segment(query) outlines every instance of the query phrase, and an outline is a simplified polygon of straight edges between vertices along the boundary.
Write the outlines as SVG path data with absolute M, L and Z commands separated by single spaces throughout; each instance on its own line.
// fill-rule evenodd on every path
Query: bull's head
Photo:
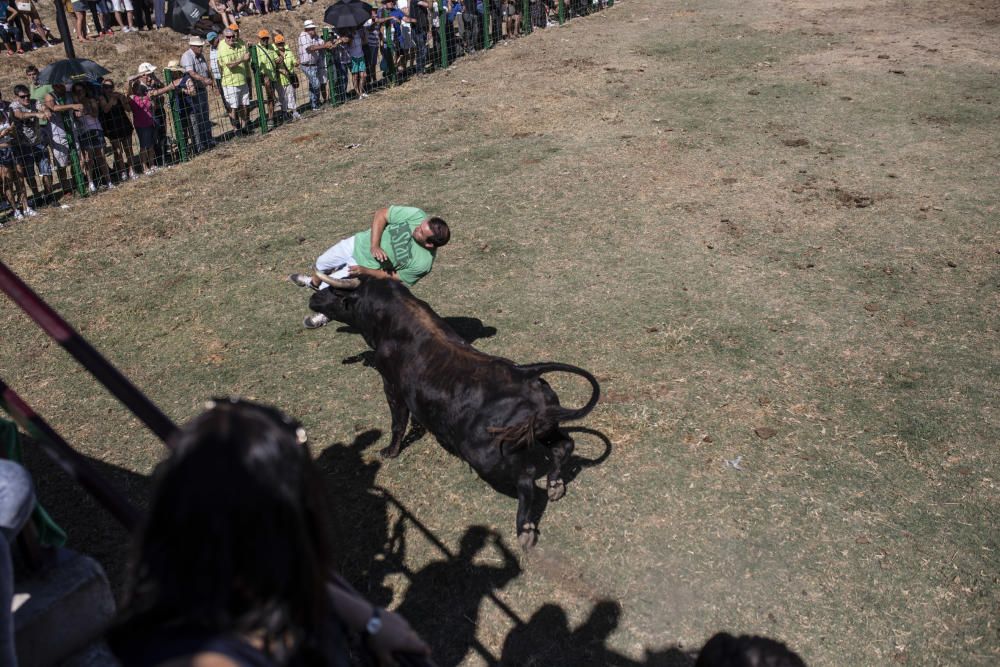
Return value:
M 330 318 L 356 328 L 358 327 L 356 306 L 360 297 L 355 290 L 350 290 L 333 287 L 316 291 L 310 299 L 309 308 Z

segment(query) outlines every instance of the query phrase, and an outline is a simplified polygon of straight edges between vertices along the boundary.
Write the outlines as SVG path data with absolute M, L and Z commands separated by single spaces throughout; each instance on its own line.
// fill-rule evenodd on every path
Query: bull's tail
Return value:
M 542 362 L 540 363 L 519 366 L 520 369 L 537 376 L 550 372 L 560 371 L 578 375 L 586 379 L 592 387 L 592 395 L 585 405 L 577 409 L 571 409 L 560 406 L 554 406 L 549 408 L 546 414 L 547 418 L 560 422 L 569 421 L 579 419 L 590 413 L 599 401 L 600 393 L 600 387 L 596 378 L 586 370 L 572 365 L 553 362 Z
M 521 370 L 536 377 L 548 372 L 562 371 L 582 376 L 590 383 L 593 391 L 591 397 L 585 405 L 577 409 L 570 409 L 559 406 L 550 406 L 543 415 L 532 415 L 524 422 L 504 427 L 491 427 L 487 429 L 494 437 L 494 443 L 505 454 L 532 446 L 535 441 L 536 432 L 544 431 L 562 422 L 579 419 L 589 414 L 599 401 L 600 387 L 595 377 L 582 368 L 566 364 L 550 362 L 517 366 Z

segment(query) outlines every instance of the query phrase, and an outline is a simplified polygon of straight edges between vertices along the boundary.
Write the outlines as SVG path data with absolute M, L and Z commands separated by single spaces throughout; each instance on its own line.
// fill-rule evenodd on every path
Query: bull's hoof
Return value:
M 398 457 L 400 452 L 398 448 L 390 445 L 378 451 L 382 458 L 394 458 Z
M 550 501 L 556 501 L 560 499 L 565 495 L 566 489 L 565 484 L 562 479 L 548 480 L 547 491 L 548 497 Z
M 522 530 L 518 536 L 518 541 L 522 549 L 526 551 L 534 547 L 537 541 L 537 537 L 538 535 L 536 526 L 532 523 L 526 523 L 522 526 Z

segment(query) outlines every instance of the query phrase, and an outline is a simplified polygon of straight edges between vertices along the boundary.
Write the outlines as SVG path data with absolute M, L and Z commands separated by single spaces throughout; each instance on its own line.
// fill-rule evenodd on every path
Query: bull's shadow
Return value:
M 467 342 L 471 344 L 480 339 L 493 337 L 498 332 L 495 327 L 485 325 L 479 318 L 459 316 L 452 316 L 443 318 L 449 326 Z M 367 367 L 373 367 L 373 352 L 369 349 L 341 360 L 344 365 L 360 363 Z M 337 328 L 337 332 L 359 334 L 358 330 L 350 326 L 345 325 Z

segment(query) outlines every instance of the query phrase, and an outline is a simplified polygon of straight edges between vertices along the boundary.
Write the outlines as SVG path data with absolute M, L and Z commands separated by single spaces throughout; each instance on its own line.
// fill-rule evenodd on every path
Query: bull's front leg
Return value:
M 387 379 L 383 375 L 383 387 L 390 410 L 392 422 L 391 427 L 391 439 L 390 444 L 379 452 L 382 457 L 389 458 L 396 458 L 399 454 L 402 441 L 409 421 L 410 411 L 400 391 Z
M 518 503 L 516 521 L 516 529 L 519 545 L 526 550 L 532 548 L 537 540 L 537 527 L 531 516 L 535 486 L 535 471 L 533 466 L 526 466 L 517 478 L 517 487 Z

